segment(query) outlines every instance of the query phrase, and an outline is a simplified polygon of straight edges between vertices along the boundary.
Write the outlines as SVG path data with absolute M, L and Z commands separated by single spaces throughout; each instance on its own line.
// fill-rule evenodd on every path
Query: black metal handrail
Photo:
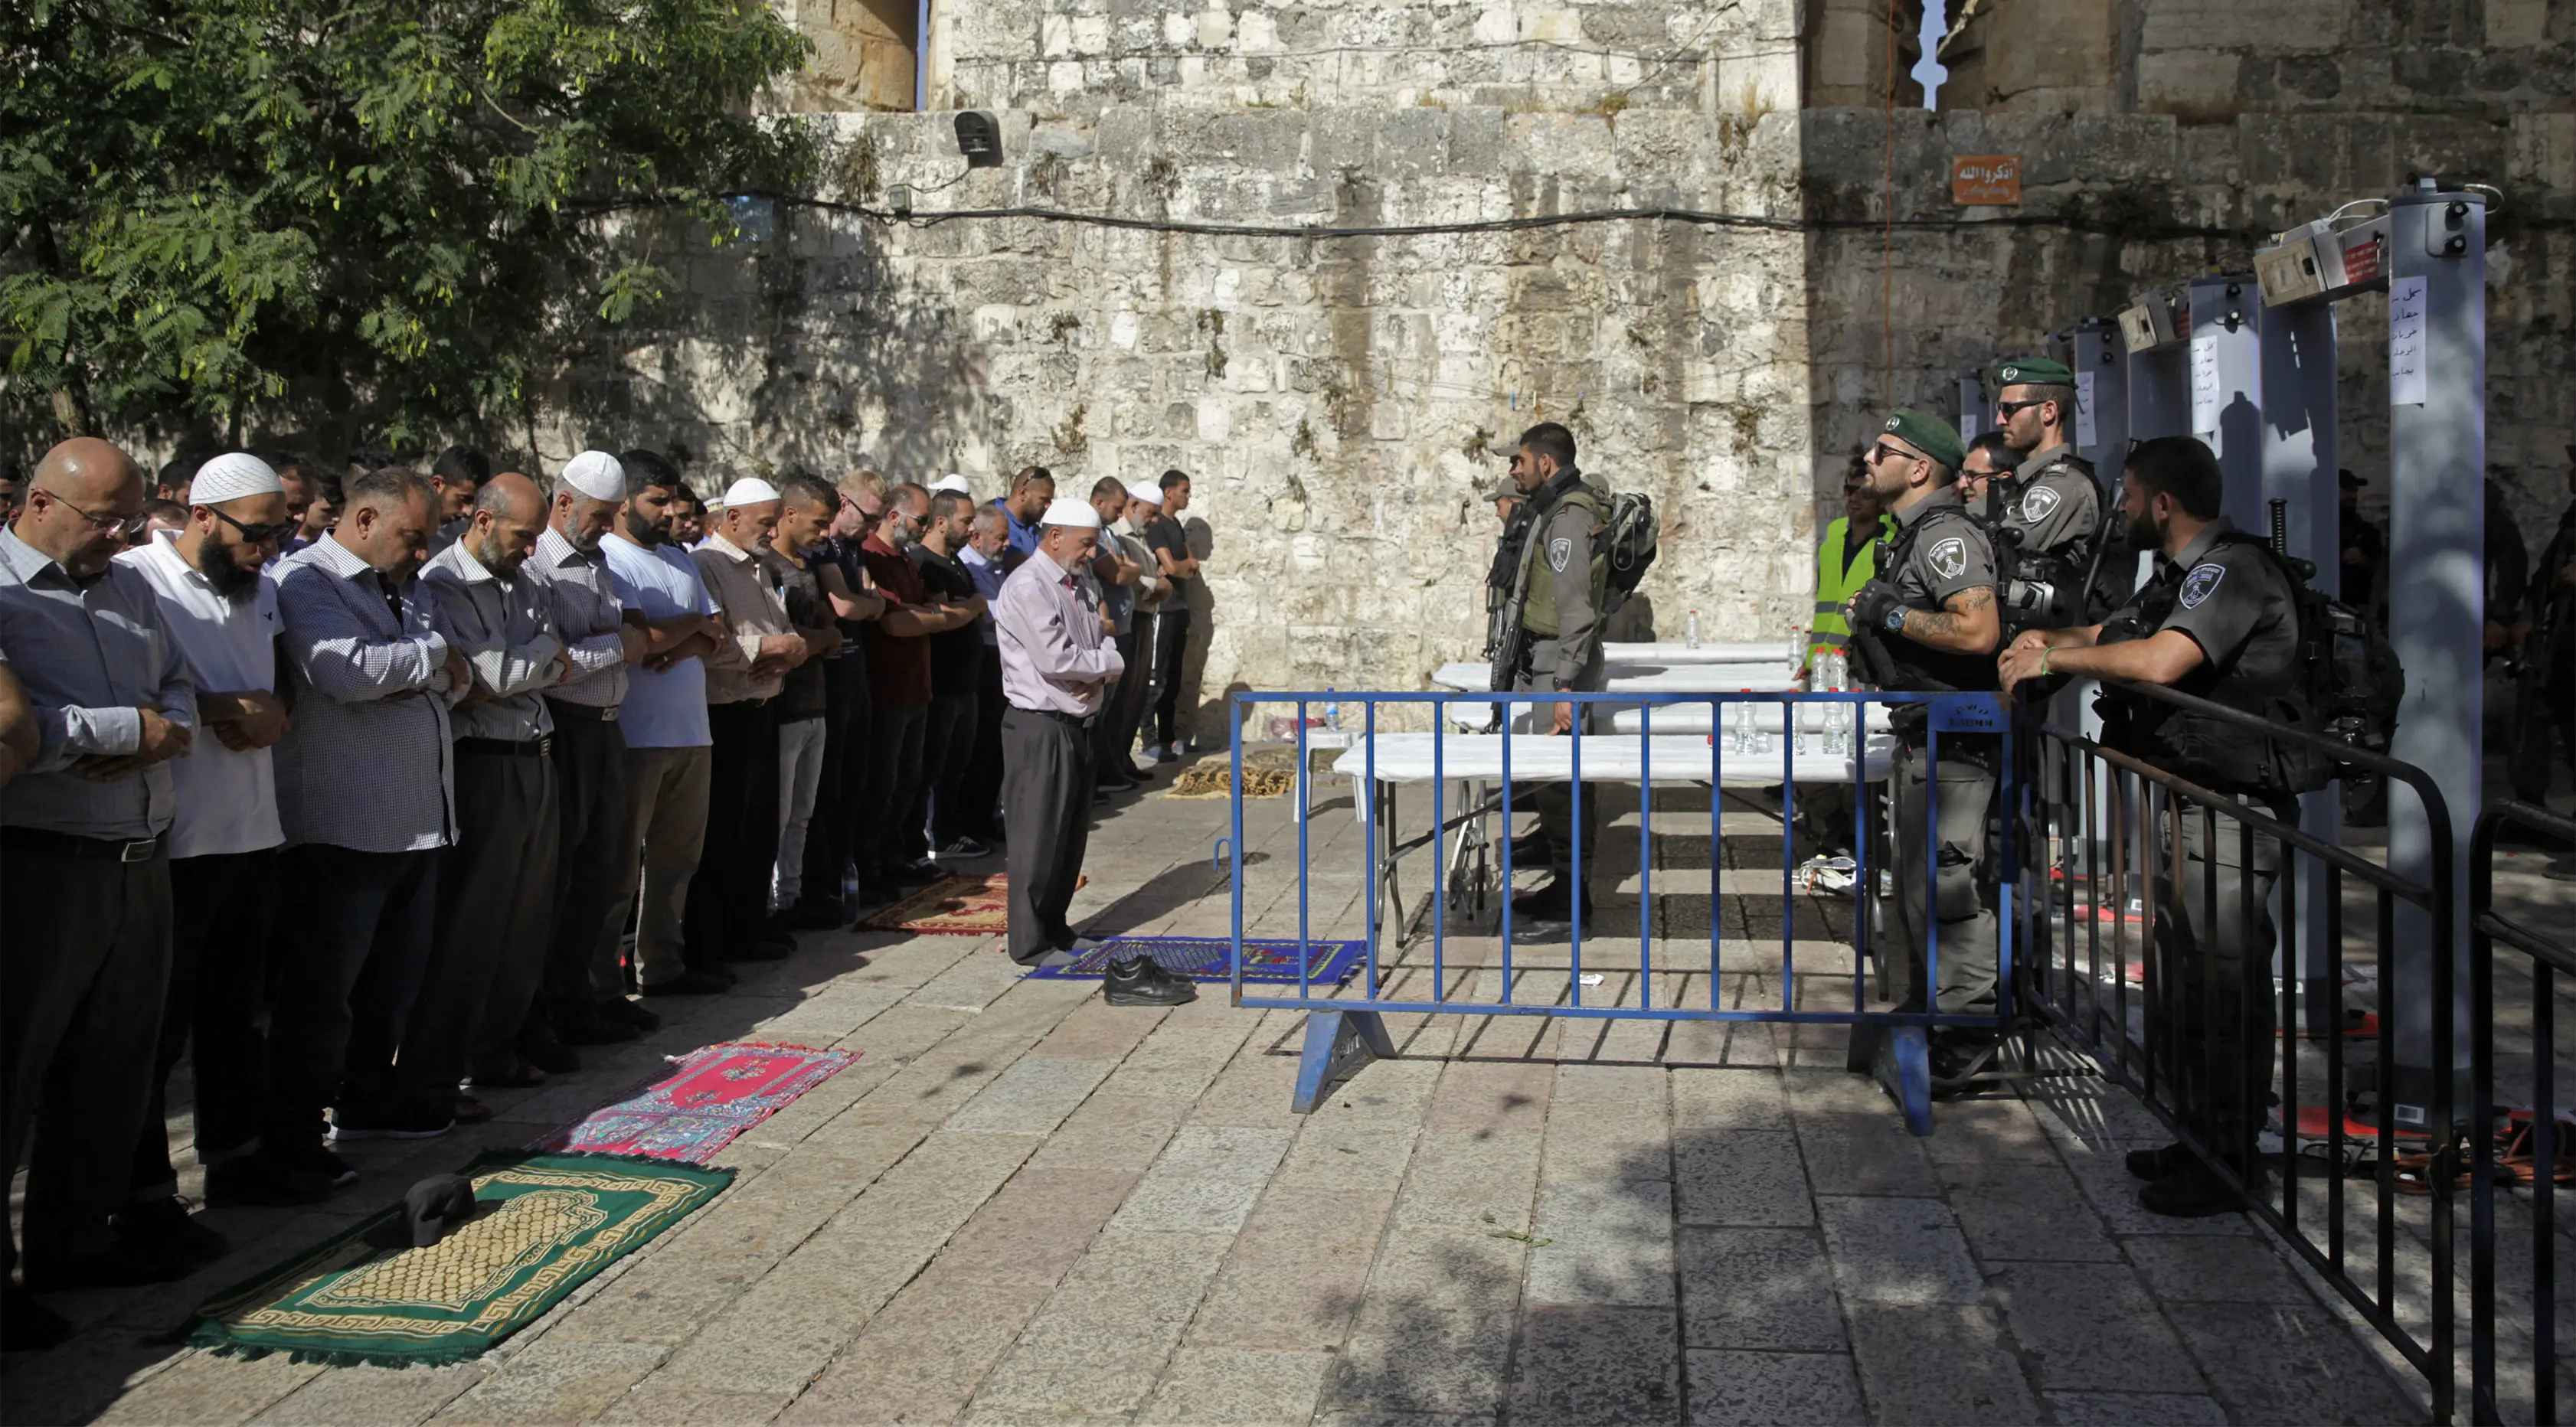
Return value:
M 2470 966 L 2472 1089 L 2471 1132 L 2471 1409 L 2477 1423 L 2502 1422 L 2497 1392 L 2495 1236 L 2497 1176 L 2494 1092 L 2494 951 L 2499 942 L 2531 959 L 2534 1073 L 2532 1079 L 2532 1351 L 2534 1421 L 2556 1422 L 2557 1375 L 2554 1180 L 2559 1151 L 2553 1078 L 2555 977 L 2576 974 L 2576 944 L 2498 912 L 2494 904 L 2494 843 L 2505 824 L 2552 836 L 2576 848 L 2576 821 L 2527 803 L 2501 799 L 2485 807 L 2473 828 L 2471 849 Z
M 2297 825 L 2295 812 L 2201 785 L 2067 728 L 2045 723 L 2025 746 L 2064 763 L 2062 820 L 2078 823 L 2091 911 L 2078 932 L 2075 876 L 2061 905 L 2041 896 L 2018 899 L 2031 916 L 2062 925 L 2064 936 L 2025 961 L 2037 983 L 2031 1002 L 2113 1079 L 2128 1087 L 2424 1377 L 2436 1420 L 2448 1420 L 2453 1396 L 2455 1148 L 2452 1076 L 2433 1075 L 2423 1165 L 2408 1172 L 2429 1200 L 2427 1331 L 2420 1337 L 2398 1318 L 2396 1108 L 2383 1075 L 2374 1125 L 2353 1132 L 2376 1140 L 2377 1207 L 2370 1284 L 2347 1261 L 2343 1164 L 2348 1163 L 2342 893 L 2347 877 L 2369 888 L 2377 904 L 2376 951 L 2382 986 L 2389 986 L 2395 905 L 2411 905 L 2429 922 L 2432 1064 L 2450 1066 L 2454 1048 L 2454 974 L 2456 881 L 2450 812 L 2431 775 L 2413 764 L 2164 687 L 2105 679 L 2104 686 L 2323 755 L 2348 772 L 2378 775 L 2414 789 L 2423 808 L 2431 858 L 2421 878 L 2375 863 Z M 2302 873 L 2313 867 L 2322 875 L 2323 979 L 2308 985 L 2307 1025 L 2314 1036 L 2325 997 L 2325 1149 L 2338 1171 L 2326 1177 L 2323 1243 L 2305 1223 L 2301 1207 L 2299 977 L 2284 977 L 2278 1053 L 2265 1055 L 2282 1089 L 2283 1170 L 2278 1204 L 2261 1191 L 2251 1164 L 2241 1175 L 2216 1145 L 2203 1143 L 2172 1093 L 2186 1054 L 2171 1025 L 2183 1001 L 2160 964 L 2159 844 L 2163 886 L 2182 897 L 2186 813 L 2199 823 L 2205 929 L 2216 925 L 2222 821 L 2237 854 L 2240 935 L 2253 936 L 2261 902 L 2276 899 L 2281 913 L 2272 951 L 2299 927 Z M 2244 948 L 2242 1024 L 2257 1027 L 2272 1017 L 2255 986 L 2272 968 L 2272 954 Z M 2130 903 L 2136 904 L 2144 1036 L 2130 1037 Z M 2257 847 L 2276 847 L 2282 866 L 2271 898 L 2255 898 Z M 2259 1115 L 2267 1090 L 2248 1068 L 2242 1090 L 2248 1118 Z M 2381 1016 L 2375 1031 L 2379 1067 L 2392 1065 L 2391 1017 Z M 2106 993 L 2102 961 L 2106 904 L 2116 969 Z M 2205 974 L 2199 1008 L 2214 1020 L 2217 1005 Z M 2051 875 L 2043 857 L 2025 865 L 2019 875 Z M 2213 1067 L 2205 1044 L 2198 1063 L 2205 1083 Z

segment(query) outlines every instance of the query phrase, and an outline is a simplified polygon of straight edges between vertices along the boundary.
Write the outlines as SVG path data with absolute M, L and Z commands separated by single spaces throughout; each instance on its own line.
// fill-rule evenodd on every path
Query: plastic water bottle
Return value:
M 1322 717 L 1324 729 L 1337 732 L 1340 727 L 1338 701 L 1328 698 L 1323 707 Z M 1328 687 L 1328 696 L 1335 691 Z
M 1685 641 L 1687 649 L 1696 650 L 1700 648 L 1701 642 L 1699 616 L 1698 611 L 1691 609 L 1687 615 Z

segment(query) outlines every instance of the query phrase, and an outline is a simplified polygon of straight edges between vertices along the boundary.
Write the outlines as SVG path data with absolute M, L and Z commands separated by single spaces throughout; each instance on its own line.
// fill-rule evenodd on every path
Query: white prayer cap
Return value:
M 621 464 L 611 453 L 595 450 L 584 450 L 565 464 L 559 478 L 561 484 L 592 500 L 621 501 L 625 499 L 625 474 Z
M 934 493 L 946 491 L 971 496 L 971 489 L 965 477 L 958 473 L 950 473 L 931 485 L 928 489 Z
M 1142 502 L 1158 507 L 1162 504 L 1162 494 L 1158 487 L 1132 482 L 1121 482 L 1129 499 Z
M 781 500 L 781 494 L 768 482 L 755 478 L 744 478 L 733 483 L 725 492 L 719 504 L 726 508 Z
M 189 488 L 191 504 L 214 505 L 240 498 L 282 492 L 282 485 L 276 472 L 260 458 L 246 453 L 236 452 L 215 456 L 198 468 Z
M 1069 498 L 1057 498 L 1050 503 L 1041 520 L 1041 524 L 1095 530 L 1101 528 L 1100 516 L 1087 502 Z

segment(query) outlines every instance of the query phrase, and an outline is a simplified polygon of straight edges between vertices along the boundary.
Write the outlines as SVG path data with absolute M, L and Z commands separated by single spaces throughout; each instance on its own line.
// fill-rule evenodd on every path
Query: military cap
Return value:
M 1965 448 L 1954 427 L 1939 419 L 1907 408 L 1898 408 L 1891 413 L 1884 423 L 1883 430 L 1902 439 L 1933 460 L 1954 471 L 1964 463 Z
M 2022 385 L 2048 385 L 2075 386 L 2074 374 L 2064 363 L 2042 357 L 2018 357 L 2005 360 L 1998 369 L 1999 384 L 2003 386 Z

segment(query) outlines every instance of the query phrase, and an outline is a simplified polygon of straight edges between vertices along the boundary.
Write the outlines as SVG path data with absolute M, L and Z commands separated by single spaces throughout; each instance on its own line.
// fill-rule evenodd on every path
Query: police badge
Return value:
M 2060 504 L 2062 498 L 2056 490 L 2043 486 L 2035 486 L 2025 494 L 2020 506 L 2020 514 L 2023 521 L 2035 525 L 2045 520 Z
M 1934 570 L 1944 578 L 1955 578 L 1963 572 L 1966 561 L 1964 541 L 1956 536 L 1938 541 L 1928 552 L 1928 559 Z
M 2204 563 L 2192 569 L 2182 584 L 2178 598 L 2179 605 L 2186 610 L 2196 608 L 2210 597 L 2218 587 L 2225 573 L 2224 567 L 2215 563 Z
M 1547 549 L 1547 556 L 1551 570 L 1558 573 L 1564 572 L 1570 559 L 1572 548 L 1571 539 L 1560 537 L 1551 541 Z

